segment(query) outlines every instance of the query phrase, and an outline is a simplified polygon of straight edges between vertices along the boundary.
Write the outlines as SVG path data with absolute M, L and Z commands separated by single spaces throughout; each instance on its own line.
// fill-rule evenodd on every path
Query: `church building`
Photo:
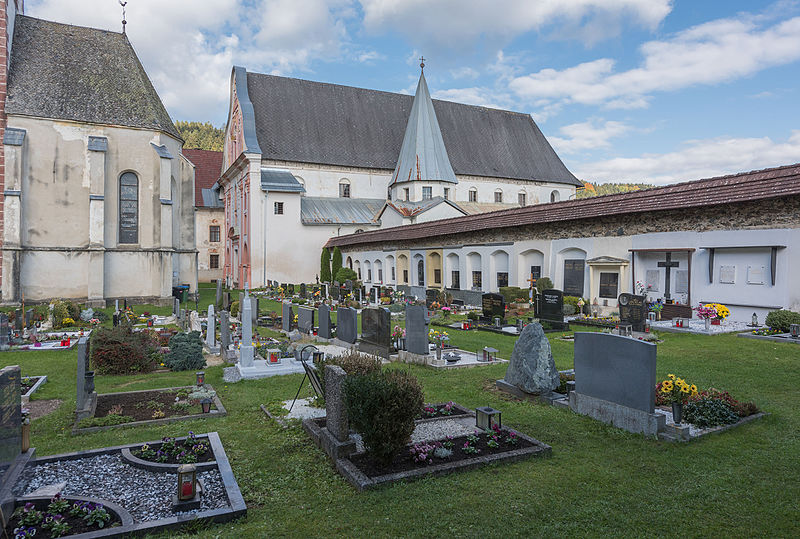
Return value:
M 290 282 L 313 281 L 319 272 L 320 250 L 330 237 L 379 229 L 570 199 L 582 184 L 568 171 L 530 116 L 526 114 L 431 99 L 423 72 L 413 96 L 248 72 L 244 67 L 233 67 L 230 85 L 230 106 L 226 132 L 222 174 L 217 185 L 225 207 L 225 277 L 230 285 L 258 287 L 269 281 Z M 388 282 L 391 277 L 378 268 L 373 279 Z
M 4 25 L 0 27 L 0 40 L 6 44 L 0 62 L 8 75 L 0 78 L 1 115 L 3 151 L 0 170 L 2 261 L 2 303 L 68 298 L 103 307 L 112 298 L 162 303 L 170 301 L 173 284 L 188 284 L 193 294 L 197 287 L 197 266 L 194 224 L 194 166 L 182 154 L 183 142 L 125 34 L 52 22 L 22 15 L 17 9 L 23 3 L 12 0 L 0 0 Z

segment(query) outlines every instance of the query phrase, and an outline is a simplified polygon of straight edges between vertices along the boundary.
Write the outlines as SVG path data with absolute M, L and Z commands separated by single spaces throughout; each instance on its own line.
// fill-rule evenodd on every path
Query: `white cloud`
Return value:
M 559 133 L 564 137 L 553 136 L 548 139 L 559 153 L 574 153 L 579 151 L 610 147 L 610 140 L 631 131 L 631 126 L 622 122 L 614 121 L 603 121 L 595 117 L 585 122 L 570 124 L 560 128 Z
M 673 152 L 661 154 L 647 154 L 634 158 L 617 158 L 578 165 L 573 168 L 577 176 L 586 180 L 606 182 L 643 182 L 657 184 L 664 184 L 736 173 L 800 162 L 800 130 L 794 130 L 785 142 L 777 142 L 768 137 L 754 138 L 740 138 L 724 137 L 709 139 L 685 141 L 683 148 Z
M 451 78 L 458 79 L 466 78 L 473 79 L 478 78 L 480 74 L 477 70 L 471 67 L 463 67 L 459 68 L 450 70 Z
M 575 35 L 587 42 L 592 42 L 618 34 L 621 19 L 631 20 L 649 29 L 655 28 L 671 10 L 671 0 L 495 0 L 491 2 L 484 0 L 360 0 L 364 13 L 364 24 L 367 30 L 376 33 L 389 30 L 404 34 L 417 45 L 429 43 L 451 47 L 461 47 L 483 36 L 502 41 L 508 41 L 528 31 L 566 25 L 580 31 L 560 32 L 561 37 Z
M 252 70 L 274 73 L 283 73 L 308 69 L 313 60 L 337 58 L 348 43 L 344 20 L 354 16 L 351 0 L 222 0 L 208 1 L 186 0 L 137 0 L 127 5 L 127 34 L 170 114 L 175 118 L 205 120 L 211 119 L 217 124 L 224 123 L 227 110 L 229 77 L 233 65 L 243 65 Z M 29 0 L 26 4 L 26 14 L 54 21 L 121 31 L 121 9 L 116 1 L 56 0 Z
M 362 63 L 368 63 L 373 62 L 377 60 L 382 60 L 386 58 L 385 55 L 379 53 L 375 51 L 367 51 L 359 54 L 357 60 Z
M 439 90 L 432 92 L 432 98 L 437 99 L 450 101 L 493 108 L 507 108 L 507 101 L 503 101 L 503 96 L 489 89 L 477 87 L 471 88 L 462 88 Z M 506 103 L 505 105 L 500 103 Z
M 712 85 L 748 76 L 769 67 L 794 62 L 800 59 L 800 17 L 796 17 L 765 28 L 759 28 L 749 19 L 722 19 L 702 24 L 680 32 L 668 40 L 647 42 L 639 48 L 644 59 L 639 67 L 616 73 L 614 60 L 607 58 L 598 59 L 561 70 L 549 69 L 514 78 L 508 85 L 521 98 L 533 101 L 605 105 L 611 108 L 642 108 L 647 106 L 650 93 L 676 90 L 699 84 Z

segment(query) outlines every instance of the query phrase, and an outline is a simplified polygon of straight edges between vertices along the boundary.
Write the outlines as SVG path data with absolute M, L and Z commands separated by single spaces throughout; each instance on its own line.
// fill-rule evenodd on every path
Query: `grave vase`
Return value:
M 720 325 L 721 321 L 720 319 L 713 319 L 712 321 L 711 319 L 711 324 L 714 325 Z
M 709 332 L 710 331 L 711 321 L 710 319 L 706 318 L 705 321 L 705 331 Z
M 672 402 L 672 408 L 673 420 L 674 424 L 678 425 L 681 423 L 682 419 L 683 403 L 679 402 Z

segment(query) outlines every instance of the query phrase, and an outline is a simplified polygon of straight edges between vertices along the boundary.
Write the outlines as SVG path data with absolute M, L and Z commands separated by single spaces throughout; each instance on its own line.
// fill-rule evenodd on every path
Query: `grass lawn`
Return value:
M 738 399 L 755 401 L 770 416 L 725 433 L 687 444 L 673 444 L 646 439 L 554 407 L 515 401 L 493 390 L 494 381 L 504 375 L 506 365 L 439 371 L 416 366 L 394 365 L 390 368 L 409 369 L 420 378 L 429 401 L 453 400 L 468 407 L 490 405 L 503 411 L 503 422 L 553 446 L 553 458 L 490 467 L 435 479 L 427 479 L 359 494 L 337 475 L 321 450 L 316 449 L 297 424 L 284 431 L 261 413 L 258 406 L 292 398 L 302 376 L 293 375 L 227 385 L 221 381 L 222 367 L 207 368 L 206 379 L 217 389 L 229 415 L 223 418 L 73 436 L 68 432 L 75 399 L 75 352 L 8 352 L 0 355 L 0 365 L 21 364 L 24 375 L 48 374 L 48 381 L 34 399 L 64 399 L 63 405 L 54 413 L 32 423 L 32 443 L 42 455 L 183 435 L 189 430 L 219 432 L 248 507 L 248 517 L 237 522 L 214 526 L 200 532 L 202 537 L 345 536 L 349 537 L 544 536 L 800 536 L 800 413 L 798 406 L 800 379 L 800 346 L 736 338 L 665 334 L 658 350 L 658 377 L 673 372 L 702 387 L 712 386 L 729 390 Z M 128 376 L 98 376 L 96 382 L 99 393 L 192 384 L 194 372 Z M 509 357 L 515 338 L 486 332 L 451 332 L 453 343 L 470 350 L 490 344 L 500 350 L 501 357 Z M 558 368 L 571 368 L 573 344 L 557 340 L 561 333 L 549 334 Z

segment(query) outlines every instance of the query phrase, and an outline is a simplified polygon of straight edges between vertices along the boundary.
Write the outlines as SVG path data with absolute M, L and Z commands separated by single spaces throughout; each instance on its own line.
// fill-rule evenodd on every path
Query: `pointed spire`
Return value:
M 399 156 L 392 178 L 392 184 L 410 181 L 441 181 L 454 183 L 458 182 L 449 160 L 424 75 L 422 70 L 419 80 Z M 420 68 L 424 71 L 424 58 L 420 58 Z

